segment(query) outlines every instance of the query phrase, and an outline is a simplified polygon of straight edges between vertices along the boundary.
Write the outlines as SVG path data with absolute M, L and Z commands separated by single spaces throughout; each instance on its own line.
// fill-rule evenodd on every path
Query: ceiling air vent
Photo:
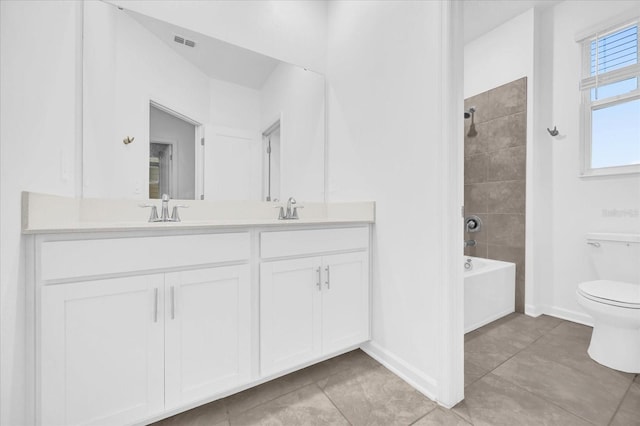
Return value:
M 183 37 L 178 35 L 174 35 L 174 41 L 180 44 L 182 44 L 194 48 L 196 43 L 194 41 L 186 39 Z

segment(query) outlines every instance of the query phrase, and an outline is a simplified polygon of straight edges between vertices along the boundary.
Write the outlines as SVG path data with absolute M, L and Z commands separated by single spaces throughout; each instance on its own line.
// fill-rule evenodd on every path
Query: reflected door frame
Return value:
M 149 142 L 150 146 L 150 158 L 151 156 L 151 144 L 166 145 L 170 146 L 169 171 L 169 177 L 168 181 L 169 185 L 168 191 L 166 193 L 171 197 L 169 198 L 174 198 L 176 192 L 178 187 L 178 175 L 175 170 L 175 164 L 177 164 L 179 160 L 179 151 L 177 148 L 177 141 L 159 138 L 150 138 Z M 151 198 L 151 194 L 149 192 L 147 197 Z M 163 191 L 160 191 L 160 199 Z M 159 178 L 162 180 L 162 177 Z M 160 169 L 162 170 L 162 166 Z
M 183 114 L 178 112 L 165 102 L 160 102 L 151 98 L 148 105 L 149 110 L 153 107 L 173 116 L 194 126 L 195 128 L 195 138 L 194 142 L 195 146 L 194 165 L 195 174 L 194 191 L 194 199 L 204 199 L 204 137 L 205 133 L 203 124 Z M 151 138 L 150 131 L 150 125 L 148 125 L 149 131 L 149 146 L 157 140 L 163 143 L 160 138 Z M 175 144 L 173 148 L 174 156 L 177 152 Z M 150 115 L 147 112 L 147 117 Z

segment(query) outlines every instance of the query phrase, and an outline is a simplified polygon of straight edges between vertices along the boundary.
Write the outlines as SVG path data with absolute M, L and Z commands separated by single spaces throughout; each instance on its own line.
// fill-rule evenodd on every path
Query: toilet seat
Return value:
M 578 287 L 578 293 L 582 296 L 593 301 L 608 305 L 634 309 L 640 309 L 640 284 L 629 283 L 620 281 L 601 280 L 582 282 Z

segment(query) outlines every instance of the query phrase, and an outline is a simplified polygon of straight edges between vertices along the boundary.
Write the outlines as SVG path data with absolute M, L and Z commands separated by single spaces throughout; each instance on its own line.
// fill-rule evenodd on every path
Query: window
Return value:
M 582 176 L 591 176 L 627 173 L 640 173 L 640 75 L 638 31 L 639 22 L 637 19 L 629 23 L 601 33 L 594 34 L 581 40 L 583 53 L 581 89 L 582 95 L 582 153 L 583 159 Z

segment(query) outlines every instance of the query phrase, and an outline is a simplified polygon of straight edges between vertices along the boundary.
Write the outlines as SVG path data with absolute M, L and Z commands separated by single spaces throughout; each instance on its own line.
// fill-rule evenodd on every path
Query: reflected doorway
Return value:
M 268 201 L 278 201 L 280 198 L 280 181 L 281 125 L 280 120 L 278 120 L 266 130 L 262 133 L 263 139 L 263 200 Z
M 177 113 L 151 102 L 150 106 L 149 163 L 149 199 L 159 199 L 164 194 L 168 194 L 171 199 L 195 199 L 196 191 L 196 124 Z

